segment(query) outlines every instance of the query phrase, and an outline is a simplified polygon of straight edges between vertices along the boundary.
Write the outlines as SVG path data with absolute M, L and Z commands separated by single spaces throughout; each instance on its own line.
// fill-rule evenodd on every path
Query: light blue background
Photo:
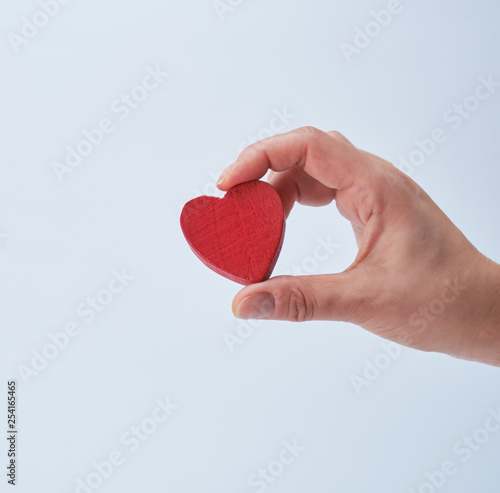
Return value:
M 500 433 L 495 434 L 464 464 L 453 452 L 454 443 L 484 424 L 489 408 L 499 409 L 499 369 L 407 349 L 358 397 L 350 380 L 382 351 L 380 339 L 350 324 L 265 322 L 231 353 L 223 339 L 225 333 L 237 334 L 238 325 L 229 308 L 239 286 L 210 272 L 192 255 L 178 227 L 180 208 L 188 199 L 213 188 L 213 177 L 235 158 L 241 143 L 268 126 L 275 109 L 295 114 L 284 130 L 306 125 L 343 132 L 354 144 L 395 162 L 415 149 L 414 140 L 428 137 L 436 126 L 445 129 L 449 139 L 411 175 L 483 253 L 498 261 L 500 91 L 496 92 L 456 131 L 443 121 L 444 111 L 473 93 L 481 75 L 500 80 L 498 18 L 500 10 L 495 1 L 402 0 L 403 11 L 349 64 L 339 48 L 371 19 L 370 11 L 386 8 L 388 1 L 345 1 L 245 0 L 220 19 L 210 1 L 71 1 L 16 54 L 8 40 L 9 32 L 20 32 L 23 16 L 32 17 L 39 8 L 35 1 L 0 2 L 0 52 L 0 319 L 2 379 L 19 379 L 19 492 L 75 492 L 76 480 L 92 473 L 92 462 L 105 460 L 114 449 L 123 451 L 127 460 L 95 492 L 239 493 L 257 491 L 247 483 L 248 476 L 278 457 L 284 440 L 295 440 L 307 449 L 265 490 L 272 493 L 318 491 L 405 493 L 426 481 L 424 474 L 452 458 L 459 468 L 439 492 L 499 491 Z M 286 241 L 274 274 L 281 274 L 311 256 L 319 238 L 330 238 L 339 245 L 314 273 L 339 272 L 352 262 L 357 251 L 350 227 L 333 205 L 321 210 L 297 207 L 288 220 Z M 50 166 L 82 138 L 81 130 L 93 128 L 104 117 L 112 117 L 117 129 L 60 184 Z M 112 102 L 141 82 L 148 65 L 158 65 L 172 74 L 123 122 L 109 109 Z M 25 386 L 17 371 L 49 342 L 48 333 L 60 331 L 74 319 L 83 331 Z M 180 407 L 134 454 L 120 443 L 121 434 L 151 415 L 156 399 L 169 397 Z M 75 313 L 79 304 L 105 287 L 114 270 L 125 268 L 135 278 L 90 325 Z M 6 461 L 6 446 L 0 447 L 1 465 Z

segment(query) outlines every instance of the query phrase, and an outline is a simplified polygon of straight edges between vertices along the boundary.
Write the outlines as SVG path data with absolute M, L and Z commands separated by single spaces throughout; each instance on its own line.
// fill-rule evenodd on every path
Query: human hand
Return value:
M 255 143 L 243 151 L 233 165 L 221 177 L 217 186 L 224 191 L 242 182 L 262 178 L 269 169 L 274 170 L 269 181 L 280 193 L 287 217 L 295 202 L 312 206 L 324 206 L 335 200 L 339 212 L 351 222 L 359 250 L 354 262 L 343 273 L 306 276 L 278 276 L 264 282 L 245 287 L 236 296 L 233 302 L 233 312 L 239 318 L 256 318 L 295 321 L 330 320 L 351 322 L 385 338 L 416 349 L 442 352 L 454 356 L 500 366 L 500 266 L 482 255 L 466 238 L 424 191 L 411 179 L 385 160 L 357 148 L 338 132 L 324 132 L 311 127 L 305 127 Z

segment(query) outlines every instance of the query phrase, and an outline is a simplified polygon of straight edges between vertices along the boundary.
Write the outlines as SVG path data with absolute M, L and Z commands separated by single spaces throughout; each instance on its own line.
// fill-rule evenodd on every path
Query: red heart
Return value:
M 244 285 L 263 281 L 269 278 L 277 261 L 283 242 L 285 227 L 284 211 L 280 196 L 270 184 L 260 181 L 251 181 L 236 186 L 230 189 L 222 199 L 208 196 L 202 196 L 189 201 L 184 207 L 181 214 L 181 228 L 191 248 L 203 263 L 220 275 Z

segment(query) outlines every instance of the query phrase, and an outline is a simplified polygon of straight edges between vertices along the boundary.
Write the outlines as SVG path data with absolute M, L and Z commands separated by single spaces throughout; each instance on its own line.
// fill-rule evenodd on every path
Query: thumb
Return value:
M 305 276 L 279 276 L 264 282 L 251 285 L 240 291 L 233 300 L 232 310 L 235 316 L 242 319 L 257 319 L 284 320 L 298 322 L 312 320 L 327 320 L 350 321 L 363 305 L 361 295 L 365 290 L 356 288 L 357 278 L 353 271 L 336 274 Z

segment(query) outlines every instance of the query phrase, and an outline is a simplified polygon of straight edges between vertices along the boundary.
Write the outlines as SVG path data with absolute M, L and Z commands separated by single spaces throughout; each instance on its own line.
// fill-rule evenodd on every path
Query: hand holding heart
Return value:
M 386 161 L 354 147 L 346 138 L 336 132 L 323 132 L 314 128 L 307 127 L 260 141 L 244 150 L 218 182 L 220 190 L 228 190 L 237 185 L 263 177 L 269 169 L 273 171 L 270 182 L 280 195 L 287 217 L 296 201 L 304 205 L 323 206 L 335 201 L 339 212 L 351 222 L 359 250 L 354 262 L 342 273 L 307 276 L 279 276 L 246 287 L 237 294 L 233 302 L 233 312 L 239 318 L 260 318 L 295 321 L 318 320 L 334 320 L 351 322 L 383 337 L 417 349 L 442 352 L 455 356 L 500 366 L 500 266 L 479 253 L 424 191 L 412 180 Z

